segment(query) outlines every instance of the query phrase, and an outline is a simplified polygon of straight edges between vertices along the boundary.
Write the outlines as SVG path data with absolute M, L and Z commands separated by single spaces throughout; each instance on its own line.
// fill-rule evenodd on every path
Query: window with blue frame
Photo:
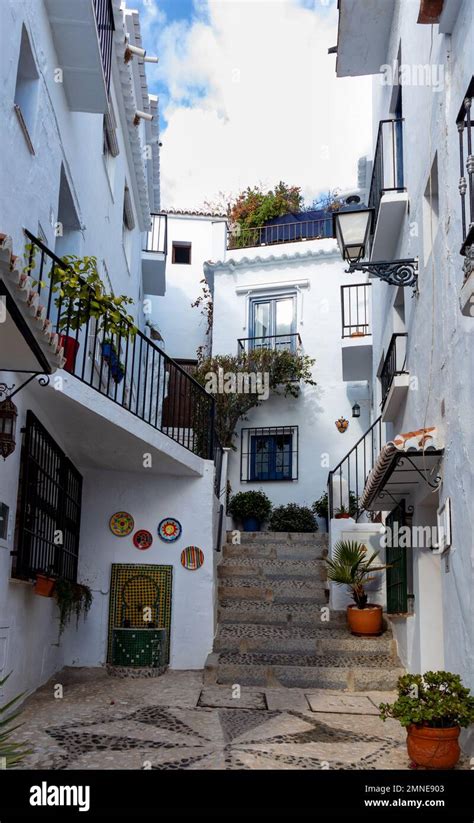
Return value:
M 241 481 L 291 481 L 297 479 L 298 465 L 298 427 L 272 427 L 268 428 L 243 429 L 241 433 Z

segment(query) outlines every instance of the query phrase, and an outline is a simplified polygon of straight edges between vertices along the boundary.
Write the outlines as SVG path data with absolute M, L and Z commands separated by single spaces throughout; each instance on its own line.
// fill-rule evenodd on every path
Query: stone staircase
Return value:
M 229 684 L 360 690 L 383 690 L 395 688 L 397 679 L 404 672 L 397 658 L 395 644 L 389 629 L 379 638 L 358 638 L 351 635 L 346 625 L 345 612 L 328 612 L 324 558 L 327 553 L 327 534 L 289 534 L 265 532 L 243 533 L 240 545 L 225 544 L 218 568 L 218 627 L 213 650 L 206 661 L 204 680 L 206 684 Z

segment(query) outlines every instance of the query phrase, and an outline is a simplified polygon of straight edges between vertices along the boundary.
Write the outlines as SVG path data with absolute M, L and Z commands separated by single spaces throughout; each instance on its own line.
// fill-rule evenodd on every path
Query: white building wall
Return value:
M 295 502 L 301 505 L 310 505 L 326 491 L 328 474 L 367 429 L 369 422 L 368 388 L 366 382 L 343 383 L 342 364 L 341 285 L 364 281 L 364 276 L 346 274 L 338 251 L 333 240 L 316 240 L 283 245 L 232 250 L 227 261 L 213 270 L 214 308 L 213 354 L 237 354 L 237 339 L 250 337 L 249 320 L 249 295 L 269 294 L 293 288 L 297 290 L 297 330 L 302 340 L 303 352 L 316 360 L 312 370 L 316 386 L 301 384 L 300 396 L 295 398 L 272 395 L 258 407 L 249 411 L 248 420 L 239 422 L 235 444 L 238 451 L 230 454 L 229 477 L 233 493 L 252 488 L 262 488 L 275 505 Z M 242 427 L 279 426 L 299 426 L 298 480 L 271 482 L 240 482 L 240 434 Z M 334 424 L 341 415 L 349 420 L 349 429 L 341 435 Z M 352 407 L 356 399 L 362 407 L 360 419 L 352 419 Z
M 459 140 L 455 120 L 472 75 L 472 44 L 474 40 L 473 4 L 467 0 L 461 6 L 452 35 L 440 35 L 437 26 L 417 25 L 418 5 L 402 0 L 395 11 L 387 63 L 394 61 L 401 43 L 401 64 L 413 67 L 427 65 L 442 84 L 437 92 L 433 87 L 409 84 L 402 87 L 404 126 L 404 172 L 410 207 L 399 241 L 397 257 L 419 257 L 419 297 L 412 298 L 410 289 L 404 289 L 406 330 L 408 334 L 408 367 L 413 384 L 395 422 L 387 427 L 387 440 L 396 432 L 410 431 L 423 426 L 437 425 L 444 437 L 445 452 L 442 469 L 443 482 L 438 495 L 426 487 L 421 491 L 427 499 L 416 501 L 413 525 L 436 523 L 436 507 L 447 498 L 451 497 L 453 538 L 449 559 L 438 559 L 425 549 L 413 549 L 415 617 L 393 621 L 401 657 L 411 672 L 442 667 L 460 673 L 465 683 L 474 689 L 473 648 L 474 616 L 473 581 L 474 548 L 473 539 L 473 458 L 474 434 L 472 410 L 474 405 L 472 319 L 461 315 L 458 298 L 463 278 L 463 259 L 459 253 L 462 240 L 459 188 Z M 374 315 L 374 369 L 378 366 L 400 319 L 393 307 L 397 289 L 379 284 L 373 287 Z M 425 192 L 435 156 L 438 163 L 439 191 L 439 221 L 433 220 L 432 250 L 430 222 L 426 220 Z M 374 77 L 374 132 L 380 120 L 391 116 L 394 87 L 381 85 L 379 75 Z M 380 400 L 380 387 L 373 394 Z M 379 384 L 374 372 L 374 388 Z

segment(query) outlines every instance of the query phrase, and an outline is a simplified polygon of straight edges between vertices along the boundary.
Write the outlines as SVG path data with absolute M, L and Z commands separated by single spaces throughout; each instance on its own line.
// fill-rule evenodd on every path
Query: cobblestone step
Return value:
M 405 672 L 402 668 L 394 666 L 393 660 L 374 655 L 371 664 L 365 656 L 345 656 L 340 658 L 311 656 L 293 656 L 293 663 L 284 662 L 289 655 L 265 655 L 215 654 L 208 655 L 204 676 L 206 684 L 221 684 L 228 683 L 244 685 L 273 686 L 279 685 L 288 687 L 346 689 L 353 691 L 395 689 L 398 677 Z
M 262 600 L 275 603 L 286 602 L 306 602 L 312 604 L 317 600 L 325 603 L 325 583 L 320 580 L 316 581 L 300 579 L 278 580 L 260 580 L 256 578 L 245 578 L 235 577 L 220 579 L 218 589 L 219 599 L 239 599 Z
M 330 612 L 328 622 L 323 621 L 328 615 L 326 601 L 321 597 L 318 601 L 314 600 L 310 603 L 292 602 L 278 603 L 262 600 L 231 599 L 226 598 L 221 600 L 218 607 L 218 622 L 223 623 L 250 623 L 284 625 L 309 625 L 324 628 L 335 625 L 346 625 L 346 612 Z
M 261 558 L 287 560 L 304 560 L 323 559 L 327 554 L 327 541 L 321 542 L 296 543 L 288 544 L 278 541 L 269 541 L 265 542 L 243 543 L 234 545 L 226 543 L 223 547 L 222 554 L 225 561 L 229 558 Z
M 395 655 L 395 645 L 390 631 L 377 638 L 358 638 L 349 634 L 345 626 L 323 629 L 292 625 L 291 627 L 255 624 L 236 623 L 234 624 L 222 624 L 215 639 L 214 650 L 218 652 L 230 651 L 249 652 L 293 652 L 315 654 L 350 652 L 377 652 L 389 655 Z
M 326 566 L 323 560 L 315 558 L 308 560 L 238 557 L 228 557 L 220 563 L 217 569 L 219 578 L 240 577 L 251 577 L 270 579 L 305 579 L 326 580 Z

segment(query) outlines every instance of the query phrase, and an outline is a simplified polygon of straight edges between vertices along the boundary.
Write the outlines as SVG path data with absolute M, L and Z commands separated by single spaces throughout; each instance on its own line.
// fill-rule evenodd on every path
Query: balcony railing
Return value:
M 381 200 L 384 194 L 391 192 L 398 192 L 405 191 L 404 182 L 403 153 L 403 118 L 380 120 L 374 157 L 374 162 L 368 204 L 369 208 L 375 208 L 375 224 Z
M 111 0 L 94 0 L 94 7 L 103 67 L 107 91 L 108 94 L 110 90 L 111 69 L 112 61 L 114 23 L 112 3 Z
M 142 251 L 167 254 L 167 214 L 151 214 L 151 220 L 152 222 L 150 231 L 147 233 L 145 245 Z
M 381 415 L 374 422 L 347 454 L 328 475 L 328 509 L 329 519 L 333 518 L 341 509 L 357 520 L 362 513 L 359 501 L 363 491 L 367 477 L 372 469 L 382 446 L 382 440 Z
M 396 333 L 392 335 L 380 375 L 382 394 L 382 408 L 386 400 L 395 376 L 407 373 L 406 367 L 407 353 L 407 333 Z
M 332 238 L 333 234 L 332 221 L 332 215 L 319 219 L 273 224 L 257 227 L 243 228 L 239 226 L 229 229 L 227 235 L 227 248 L 231 249 L 288 243 L 313 239 Z
M 265 349 L 269 349 L 277 351 L 288 350 L 294 352 L 302 347 L 301 336 L 297 333 L 292 334 L 286 334 L 246 338 L 238 339 L 238 354 L 248 353 Z
M 346 285 L 341 286 L 341 300 L 342 338 L 367 336 L 371 334 L 370 306 L 371 284 L 369 283 Z
M 462 236 L 463 242 L 460 254 L 466 255 L 466 248 L 474 243 L 474 154 L 472 130 L 472 100 L 474 96 L 474 75 L 471 80 L 456 120 L 459 137 L 459 167 L 460 171 L 459 188 L 461 203 Z
M 197 381 L 156 346 L 154 342 L 124 320 L 120 322 L 119 333 L 111 331 L 111 317 L 107 312 L 97 319 L 91 309 L 95 292 L 88 290 L 86 298 L 66 299 L 60 296 L 58 269 L 64 270 L 67 265 L 29 232 L 24 231 L 30 244 L 29 267 L 46 316 L 61 339 L 67 361 L 64 368 L 79 380 L 195 454 L 206 459 L 214 459 L 214 400 Z

